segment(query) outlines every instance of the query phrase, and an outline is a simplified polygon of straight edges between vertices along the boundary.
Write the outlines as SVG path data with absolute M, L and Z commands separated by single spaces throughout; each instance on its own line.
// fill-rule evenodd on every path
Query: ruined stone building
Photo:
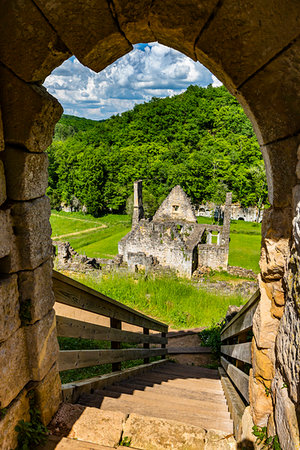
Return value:
M 198 224 L 196 217 L 189 198 L 180 186 L 175 186 L 156 212 L 152 220 L 146 220 L 144 216 L 142 198 L 142 180 L 134 182 L 134 205 L 132 229 L 119 243 L 119 252 L 130 267 L 141 265 L 146 267 L 156 262 L 162 266 L 169 267 L 184 276 L 190 277 L 197 268 L 202 266 L 226 270 L 228 265 L 229 241 L 231 206 L 231 193 L 226 194 L 226 200 L 223 226 L 204 224 Z

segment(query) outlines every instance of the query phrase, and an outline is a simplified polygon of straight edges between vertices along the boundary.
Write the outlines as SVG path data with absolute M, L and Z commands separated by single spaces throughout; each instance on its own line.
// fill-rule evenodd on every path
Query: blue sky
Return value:
M 137 44 L 132 51 L 116 61 L 98 74 L 83 65 L 74 57 L 70 58 L 52 72 L 45 81 L 44 85 L 52 95 L 56 97 L 62 105 L 65 113 L 97 120 L 107 118 L 111 116 L 133 108 L 135 104 L 148 101 L 153 97 L 164 97 L 179 94 L 192 84 L 203 86 L 210 84 L 217 86 L 222 84 L 204 66 L 175 50 L 157 43 Z

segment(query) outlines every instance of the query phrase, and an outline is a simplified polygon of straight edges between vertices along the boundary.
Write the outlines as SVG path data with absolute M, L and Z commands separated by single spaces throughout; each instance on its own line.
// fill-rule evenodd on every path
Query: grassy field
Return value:
M 215 293 L 209 292 L 192 283 L 188 280 L 170 276 L 144 276 L 140 274 L 109 274 L 101 275 L 96 279 L 90 276 L 71 273 L 70 276 L 90 287 L 133 308 L 168 324 L 175 329 L 208 326 L 218 321 L 224 317 L 229 305 L 242 305 L 246 300 L 237 295 L 225 296 L 221 296 Z
M 131 227 L 131 220 L 129 216 L 123 215 L 109 215 L 99 218 L 95 218 L 91 216 L 80 213 L 67 213 L 54 211 L 51 216 L 52 236 L 57 239 L 68 240 L 74 249 L 80 253 L 92 257 L 111 258 L 118 253 L 118 241 L 130 231 Z M 232 221 L 231 226 L 231 230 L 229 252 L 229 264 L 233 266 L 238 266 L 250 269 L 257 273 L 259 272 L 259 260 L 261 235 L 261 224 L 239 221 Z M 198 223 L 211 223 L 211 219 L 204 217 L 198 217 Z

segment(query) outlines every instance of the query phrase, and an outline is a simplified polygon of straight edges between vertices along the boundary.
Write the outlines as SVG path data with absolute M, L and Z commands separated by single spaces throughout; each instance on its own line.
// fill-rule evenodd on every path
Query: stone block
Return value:
M 265 387 L 263 383 L 253 377 L 252 370 L 250 371 L 249 388 L 249 393 L 251 412 L 252 417 L 255 424 L 262 427 L 267 425 L 269 416 L 272 414 L 273 410 L 271 395 L 267 395 Z
M 180 449 L 199 450 L 204 448 L 206 432 L 203 428 L 198 427 L 171 420 L 152 417 L 146 417 L 136 414 L 130 414 L 124 426 L 123 436 L 126 436 L 131 439 L 131 446 L 136 448 L 147 449 Z
M 4 450 L 8 450 L 17 448 L 17 440 L 18 434 L 15 430 L 16 426 L 20 420 L 24 420 L 26 422 L 30 421 L 29 408 L 29 400 L 26 395 L 26 391 L 22 391 L 18 397 L 14 400 L 7 410 L 5 415 L 0 422 L 0 448 Z
M 27 82 L 31 82 L 43 80 L 51 73 L 54 68 L 58 66 L 71 55 L 67 48 L 41 13 L 31 0 L 3 0 L 0 5 L 0 14 L 1 18 L 0 33 L 2 37 L 0 44 L 1 61 L 8 67 L 18 76 Z
M 205 64 L 207 60 L 214 63 L 216 70 L 212 67 L 206 66 L 218 76 L 218 72 L 225 73 L 231 78 L 232 82 L 231 86 L 238 86 L 259 69 L 295 38 L 299 33 L 299 7 L 297 0 L 289 2 L 288 6 L 279 0 L 261 0 L 257 2 L 246 0 L 239 2 L 232 0 L 228 0 L 221 3 L 212 18 L 201 31 L 199 39 L 196 43 L 196 50 L 199 61 Z
M 109 4 L 106 0 L 77 0 L 75 9 L 73 0 L 56 1 L 50 0 L 36 0 L 36 2 L 54 28 L 67 46 L 80 61 L 81 63 L 98 72 L 131 50 L 132 46 L 120 31 L 117 23 L 113 17 Z
M 52 286 L 52 259 L 50 259 L 35 269 L 30 271 L 23 271 L 18 273 L 18 280 L 20 300 L 22 304 L 27 304 L 30 312 L 30 322 L 33 323 L 39 320 L 51 311 L 55 301 Z
M 51 210 L 49 200 L 46 196 L 32 201 L 15 203 L 11 208 L 11 214 L 15 235 L 15 239 L 14 248 L 11 253 L 11 262 L 10 271 L 13 272 L 23 270 L 33 269 L 39 266 L 48 259 L 52 254 L 51 228 L 49 220 Z
M 42 319 L 31 325 L 25 326 L 26 334 L 26 338 L 31 378 L 34 381 L 40 381 L 44 378 L 58 358 L 58 354 L 59 350 L 56 331 L 56 323 L 54 310 L 52 310 Z
M 28 361 L 26 343 L 24 328 L 19 328 L 11 337 L 0 345 L 0 377 L 1 381 L 0 400 L 0 409 L 6 407 L 20 392 L 30 379 L 30 376 L 28 368 Z
M 7 146 L 4 155 L 4 160 L 6 173 L 7 189 L 7 195 L 12 200 L 29 200 L 40 197 L 44 195 L 48 184 L 48 157 L 46 153 L 34 153 Z
M 194 46 L 199 34 L 206 23 L 217 4 L 217 0 L 206 0 L 201 2 L 194 0 L 175 0 L 177 1 L 168 0 L 161 2 L 154 2 L 149 15 L 151 28 L 157 40 L 161 43 L 176 49 L 184 53 L 196 61 L 196 58 Z
M 276 306 L 284 306 L 285 304 L 285 293 L 283 287 L 283 283 L 282 279 L 281 279 L 277 281 L 273 281 L 269 283 L 265 283 L 264 286 L 266 290 L 266 292 L 268 296 Z
M 126 416 L 124 413 L 112 411 L 106 411 L 96 408 L 86 407 L 74 424 L 68 436 L 69 437 L 81 441 L 87 441 L 91 443 L 99 444 L 111 447 L 117 446 L 121 437 Z
M 2 116 L 1 107 L 0 109 L 0 151 L 3 151 L 4 149 L 5 144 L 4 141 L 3 124 L 2 120 Z
M 300 137 L 296 138 L 297 137 L 263 146 L 261 148 L 264 159 L 268 185 L 268 194 L 271 205 L 282 208 L 285 207 L 292 206 L 292 196 L 293 188 L 297 182 L 295 167 L 297 163 L 297 148 L 300 141 Z
M 275 341 L 277 335 L 279 324 L 279 320 L 272 317 L 271 312 L 271 308 L 272 304 L 266 292 L 265 285 L 261 280 L 260 275 L 258 278 L 261 297 L 259 302 L 255 313 L 253 319 L 253 332 L 257 347 L 260 349 L 271 349 L 274 347 Z
M 10 219 L 9 210 L 0 210 L 0 234 L 1 238 L 0 243 L 0 259 L 5 257 L 6 256 L 10 254 L 13 237 L 12 230 L 12 224 Z
M 33 152 L 43 152 L 51 143 L 55 125 L 59 119 L 63 111 L 62 107 L 56 99 L 49 94 L 43 86 L 32 84 L 28 84 L 16 77 L 8 70 L 4 66 L 0 66 L 0 100 L 2 111 L 3 125 L 6 144 L 16 144 L 22 146 Z
M 274 395 L 276 399 L 275 404 L 275 419 L 277 432 L 281 446 L 283 450 L 298 450 L 299 448 L 300 437 L 297 417 L 295 405 L 289 397 L 287 388 L 282 389 L 283 381 L 281 377 L 278 372 L 274 381 L 275 389 Z
M 6 182 L 4 168 L 3 162 L 0 159 L 0 205 L 1 205 L 5 202 L 6 198 Z
M 261 378 L 265 380 L 272 380 L 275 372 L 275 368 L 272 362 L 273 358 L 270 359 L 267 349 L 258 349 L 256 345 L 255 338 L 252 341 L 252 360 L 253 374 L 255 378 Z M 273 351 L 274 347 L 273 345 Z
M 300 37 L 283 52 L 247 81 L 237 92 L 237 99 L 249 114 L 249 110 L 253 119 L 252 121 L 260 144 L 265 144 L 294 135 L 299 134 L 300 121 L 298 112 L 299 110 L 299 81 L 298 76 L 300 69 Z M 286 21 L 286 15 L 283 20 Z
M 1 276 L 0 279 L 0 342 L 7 340 L 20 326 L 21 324 L 19 316 L 19 295 L 18 290 L 17 275 L 12 275 L 10 276 Z
M 127 38 L 131 43 L 150 42 L 157 41 L 149 25 L 149 18 L 150 8 L 152 4 L 151 0 L 130 1 L 124 0 L 114 0 L 113 4 L 114 8 L 113 12 L 116 17 L 121 29 Z
M 228 435 L 228 433 L 222 431 L 216 430 L 208 430 L 206 434 L 204 450 L 236 450 L 237 446 L 236 440 L 235 439 L 232 435 Z M 189 448 L 191 447 L 184 447 L 184 449 Z
M 239 432 L 237 438 L 238 448 L 245 449 L 249 448 L 247 446 L 251 447 L 251 442 L 253 447 L 256 440 L 256 438 L 253 434 L 253 429 L 252 429 L 254 425 L 253 420 L 251 414 L 251 410 L 250 406 L 247 406 L 244 411 L 239 429 Z
M 61 384 L 60 378 L 58 370 L 56 363 L 50 370 L 43 380 L 39 383 L 35 390 L 35 396 L 36 406 L 41 414 L 41 419 L 44 425 L 48 425 L 48 424 L 58 409 L 62 399 Z

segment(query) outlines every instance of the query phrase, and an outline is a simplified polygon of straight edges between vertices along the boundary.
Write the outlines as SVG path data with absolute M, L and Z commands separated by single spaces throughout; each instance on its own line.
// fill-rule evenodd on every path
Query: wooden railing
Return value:
M 249 372 L 252 366 L 251 357 L 251 343 L 253 335 L 252 328 L 253 317 L 260 299 L 260 293 L 259 289 L 225 327 L 222 331 L 221 336 L 221 364 L 229 380 L 229 382 L 221 376 L 222 383 L 225 393 L 231 414 L 232 414 L 236 433 L 239 426 L 239 422 L 244 409 L 249 402 Z
M 221 346 L 221 364 L 238 391 L 246 402 L 249 403 L 249 370 L 251 367 L 251 355 L 252 327 L 253 317 L 257 307 L 260 297 L 260 291 L 258 290 L 237 314 L 233 318 L 222 331 L 221 336 L 222 345 Z
M 105 364 L 112 364 L 112 372 L 121 371 L 121 365 L 123 361 L 143 359 L 145 364 L 149 363 L 149 358 L 157 356 L 164 358 L 167 353 L 167 336 L 168 326 L 114 300 L 54 270 L 53 277 L 53 288 L 56 302 L 71 307 L 110 318 L 110 326 L 105 326 L 60 315 L 56 315 L 57 327 L 57 333 L 59 337 L 67 337 L 109 341 L 111 349 L 81 350 L 61 350 L 59 356 L 59 370 L 61 371 Z M 139 327 L 142 332 L 122 330 L 122 322 Z M 121 343 L 142 344 L 142 348 L 121 348 Z M 159 333 L 152 334 L 149 330 L 153 330 Z M 149 345 L 156 344 L 155 348 Z

